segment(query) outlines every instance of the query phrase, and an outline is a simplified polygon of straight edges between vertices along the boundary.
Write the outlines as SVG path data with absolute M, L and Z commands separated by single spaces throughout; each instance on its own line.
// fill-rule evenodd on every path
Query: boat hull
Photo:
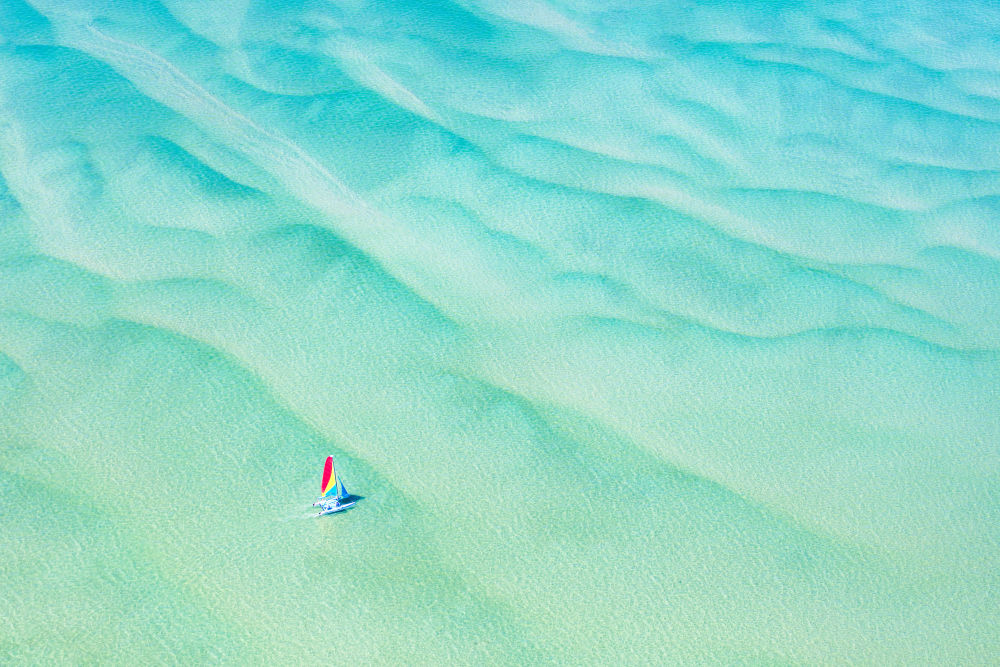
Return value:
M 343 511 L 352 507 L 356 504 L 356 500 L 348 503 L 339 504 L 335 506 L 321 506 L 323 509 L 314 516 L 318 517 Z

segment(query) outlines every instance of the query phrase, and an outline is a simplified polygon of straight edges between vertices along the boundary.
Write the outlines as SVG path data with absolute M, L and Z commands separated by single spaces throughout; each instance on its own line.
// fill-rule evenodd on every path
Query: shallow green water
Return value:
M 987 3 L 680 3 L 148 1 L 5 0 L 0 18 L 0 662 L 20 664 L 301 664 L 332 660 L 357 664 L 989 664 L 1000 652 L 1000 456 L 1000 161 L 999 13 Z M 353 511 L 319 520 L 309 518 L 327 453 L 361 501 Z

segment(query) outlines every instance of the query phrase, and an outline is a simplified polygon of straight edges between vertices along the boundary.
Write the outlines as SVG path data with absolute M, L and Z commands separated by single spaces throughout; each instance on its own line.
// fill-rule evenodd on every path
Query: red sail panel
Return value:
M 333 460 L 332 456 L 328 456 L 325 462 L 321 487 L 321 493 L 325 493 L 328 489 L 333 471 Z

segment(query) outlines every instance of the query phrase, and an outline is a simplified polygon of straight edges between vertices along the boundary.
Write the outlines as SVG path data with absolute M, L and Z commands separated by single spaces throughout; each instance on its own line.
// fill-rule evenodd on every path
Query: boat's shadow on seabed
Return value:
M 364 499 L 364 496 L 356 495 L 350 493 L 341 501 L 341 504 L 356 503 Z M 355 505 L 346 509 L 341 512 L 348 512 L 358 507 Z
M 365 496 L 357 495 L 349 493 L 346 498 L 344 498 L 342 502 L 347 503 L 359 502 L 365 499 Z

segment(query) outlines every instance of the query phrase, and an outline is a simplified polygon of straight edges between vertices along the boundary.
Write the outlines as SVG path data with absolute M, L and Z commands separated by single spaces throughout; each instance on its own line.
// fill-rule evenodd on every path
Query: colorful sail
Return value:
M 325 463 L 321 487 L 322 498 L 336 498 L 340 500 L 348 498 L 350 494 L 346 490 L 342 481 L 337 474 L 332 456 L 328 456 Z
M 338 496 L 340 487 L 334 465 L 332 456 L 328 456 L 325 462 L 321 487 L 321 496 Z

